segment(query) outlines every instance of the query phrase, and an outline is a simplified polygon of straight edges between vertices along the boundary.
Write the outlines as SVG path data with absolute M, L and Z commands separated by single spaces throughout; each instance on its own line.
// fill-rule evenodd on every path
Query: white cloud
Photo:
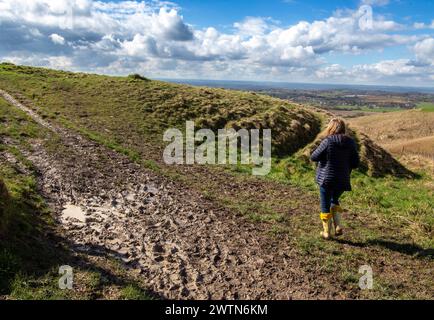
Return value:
M 182 17 L 178 15 L 177 11 L 173 9 L 167 11 L 165 8 L 161 8 L 158 14 L 153 13 L 151 20 L 151 33 L 158 37 L 162 37 L 168 40 L 187 41 L 193 39 L 193 34 L 191 28 L 184 23 Z
M 397 60 L 387 60 L 372 64 L 357 65 L 353 67 L 352 72 L 357 75 L 357 74 L 362 75 L 366 77 L 373 76 L 381 77 L 402 76 L 410 76 L 418 74 L 416 66 L 411 63 L 408 59 L 401 59 Z
M 413 24 L 413 28 L 417 30 L 426 29 L 434 29 L 434 20 L 430 23 L 432 24 L 428 24 L 421 22 L 416 22 Z
M 63 45 L 65 44 L 65 39 L 61 36 L 57 34 L 51 34 L 50 36 L 50 40 L 51 39 L 53 43 Z
M 234 23 L 234 27 L 239 30 L 238 31 L 239 35 L 250 36 L 263 35 L 264 33 L 270 29 L 270 27 L 266 20 L 266 19 L 259 17 L 248 17 L 243 21 Z
M 64 56 L 51 56 L 49 57 L 42 55 L 31 54 L 33 55 L 22 55 L 6 56 L 2 58 L 3 61 L 8 62 L 25 65 L 35 65 L 49 68 L 67 70 L 73 71 L 78 70 L 74 65 L 70 57 Z
M 328 66 L 327 66 L 316 71 L 316 75 L 319 79 L 326 80 L 331 78 L 336 80 L 341 79 L 342 82 L 346 78 L 347 78 L 348 74 L 347 70 L 345 68 L 338 64 L 333 64 Z
M 195 29 L 185 21 L 176 5 L 169 2 L 143 1 L 37 0 L 0 0 L 0 59 L 7 59 L 22 63 L 105 73 L 118 73 L 143 72 L 149 76 L 237 78 L 279 80 L 325 80 L 345 77 L 350 81 L 367 81 L 371 79 L 395 79 L 406 76 L 413 77 L 433 62 L 431 42 L 423 37 L 402 32 L 404 26 L 378 15 L 373 15 L 372 28 L 364 29 L 360 26 L 361 12 L 357 10 L 340 11 L 326 19 L 309 22 L 303 21 L 284 27 L 269 18 L 249 17 L 234 23 L 232 32 L 222 32 L 213 27 Z M 359 65 L 345 68 L 337 64 L 327 64 L 327 54 L 365 54 L 397 46 L 412 46 L 415 56 L 414 61 L 406 60 L 384 61 L 368 65 Z M 379 0 L 362 2 L 374 6 L 386 5 L 389 1 Z M 415 25 L 411 27 L 421 29 L 422 25 Z M 432 74 L 428 69 L 427 78 Z
M 429 67 L 419 64 L 418 62 L 407 59 L 399 59 L 397 60 L 386 60 L 371 64 L 365 64 L 355 65 L 349 68 L 345 68 L 336 64 L 319 69 L 316 74 L 319 79 L 326 80 L 330 82 L 343 83 L 351 83 L 356 79 L 358 83 L 374 84 L 383 83 L 399 85 L 413 85 L 417 84 L 422 85 L 430 85 L 429 81 L 434 75 L 434 67 Z
M 434 65 L 434 38 L 429 38 L 417 43 L 414 47 L 414 50 L 417 58 L 420 62 L 424 63 L 428 63 Z

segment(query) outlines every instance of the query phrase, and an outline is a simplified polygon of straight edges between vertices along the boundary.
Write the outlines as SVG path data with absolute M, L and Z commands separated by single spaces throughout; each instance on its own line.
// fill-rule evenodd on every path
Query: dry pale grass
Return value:
M 431 137 L 426 137 L 409 140 L 403 142 L 401 141 L 385 145 L 385 148 L 389 150 L 390 152 L 398 154 L 398 153 L 405 154 L 412 154 L 419 155 L 434 159 L 434 136 L 429 136 Z
M 434 162 L 433 158 L 428 158 L 428 157 L 415 154 L 405 154 L 401 156 L 397 156 L 400 162 L 405 164 L 406 166 L 412 170 L 418 171 L 422 170 L 434 178 Z M 431 180 L 427 186 L 425 186 L 434 191 L 434 180 Z
M 425 112 L 418 110 L 407 111 L 373 115 L 356 118 L 349 120 L 352 127 L 369 135 L 373 140 L 395 156 L 399 157 L 400 161 L 407 165 L 413 169 L 424 169 L 429 173 L 433 173 L 434 163 L 434 112 Z
M 418 110 L 411 110 L 407 111 L 372 115 L 351 119 L 349 121 L 352 127 L 361 131 L 367 134 L 375 141 L 383 145 L 393 143 L 404 142 L 415 139 L 426 137 L 434 136 L 434 113 L 430 112 L 425 112 Z

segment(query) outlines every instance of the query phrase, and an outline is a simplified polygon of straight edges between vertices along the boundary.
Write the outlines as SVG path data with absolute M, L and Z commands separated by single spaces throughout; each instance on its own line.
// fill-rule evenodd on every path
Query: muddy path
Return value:
M 205 198 L 197 192 L 176 181 L 171 181 L 131 161 L 126 157 L 68 130 L 49 123 L 4 91 L 0 91 L 1 95 L 12 105 L 29 114 L 37 123 L 51 130 L 57 141 L 54 150 L 47 150 L 45 141 L 33 141 L 31 150 L 24 153 L 38 170 L 40 191 L 54 212 L 63 236 L 69 239 L 80 252 L 84 252 L 114 255 L 124 263 L 125 267 L 141 277 L 150 289 L 164 298 L 179 299 L 276 299 L 325 298 L 335 297 L 337 293 L 331 288 L 325 290 L 323 285 L 304 272 L 296 252 L 289 247 L 286 239 L 270 237 L 266 232 L 266 226 L 256 223 L 252 223 Z

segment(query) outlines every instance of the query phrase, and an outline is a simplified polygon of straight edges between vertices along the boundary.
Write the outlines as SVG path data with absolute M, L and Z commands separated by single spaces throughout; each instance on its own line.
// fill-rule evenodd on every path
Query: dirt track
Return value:
M 122 259 L 128 268 L 141 275 L 152 291 L 164 298 L 181 299 L 289 299 L 334 297 L 334 292 L 318 292 L 317 287 L 302 270 L 297 258 L 284 239 L 275 239 L 266 235 L 264 226 L 251 223 L 219 207 L 195 192 L 176 182 L 170 181 L 132 162 L 126 157 L 82 137 L 70 131 L 48 123 L 8 94 L 0 90 L 0 94 L 13 105 L 28 113 L 35 121 L 49 129 L 60 138 L 58 151 L 54 153 L 46 151 L 43 141 L 35 141 L 32 150 L 26 154 L 40 173 L 39 181 L 42 194 L 46 198 L 62 227 L 62 233 L 75 244 L 75 249 L 113 255 Z M 62 212 L 68 204 L 82 209 L 85 218 L 81 221 L 72 218 L 62 219 Z

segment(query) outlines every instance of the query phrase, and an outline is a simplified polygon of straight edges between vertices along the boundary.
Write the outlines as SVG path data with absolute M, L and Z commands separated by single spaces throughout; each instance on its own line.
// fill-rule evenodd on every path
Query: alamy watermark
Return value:
M 371 266 L 367 265 L 364 265 L 359 268 L 359 274 L 363 274 L 362 275 L 359 280 L 359 288 L 362 290 L 372 290 L 373 288 L 373 270 Z
M 373 13 L 373 9 L 371 6 L 367 5 L 363 5 L 358 9 L 358 14 L 359 18 L 358 23 L 360 30 L 365 31 L 373 30 L 374 26 Z
M 265 129 L 261 130 L 257 129 L 248 130 L 243 128 L 237 131 L 234 129 L 221 129 L 217 130 L 217 134 L 213 131 L 209 129 L 201 129 L 196 132 L 194 122 L 192 121 L 186 121 L 185 142 L 183 131 L 173 128 L 166 131 L 163 138 L 164 142 L 172 142 L 165 148 L 163 156 L 165 163 L 169 165 L 178 164 L 214 164 L 225 165 L 229 164 L 234 165 L 238 164 L 249 165 L 253 165 L 252 174 L 261 176 L 266 175 L 271 171 L 271 129 Z
M 61 275 L 61 276 L 58 281 L 59 288 L 63 290 L 67 289 L 72 290 L 73 288 L 74 277 L 73 272 L 73 268 L 67 265 L 64 265 L 59 267 L 59 275 Z
M 59 22 L 59 27 L 62 29 L 70 30 L 74 29 L 75 17 L 74 9 L 73 5 L 68 5 L 66 9 Z

